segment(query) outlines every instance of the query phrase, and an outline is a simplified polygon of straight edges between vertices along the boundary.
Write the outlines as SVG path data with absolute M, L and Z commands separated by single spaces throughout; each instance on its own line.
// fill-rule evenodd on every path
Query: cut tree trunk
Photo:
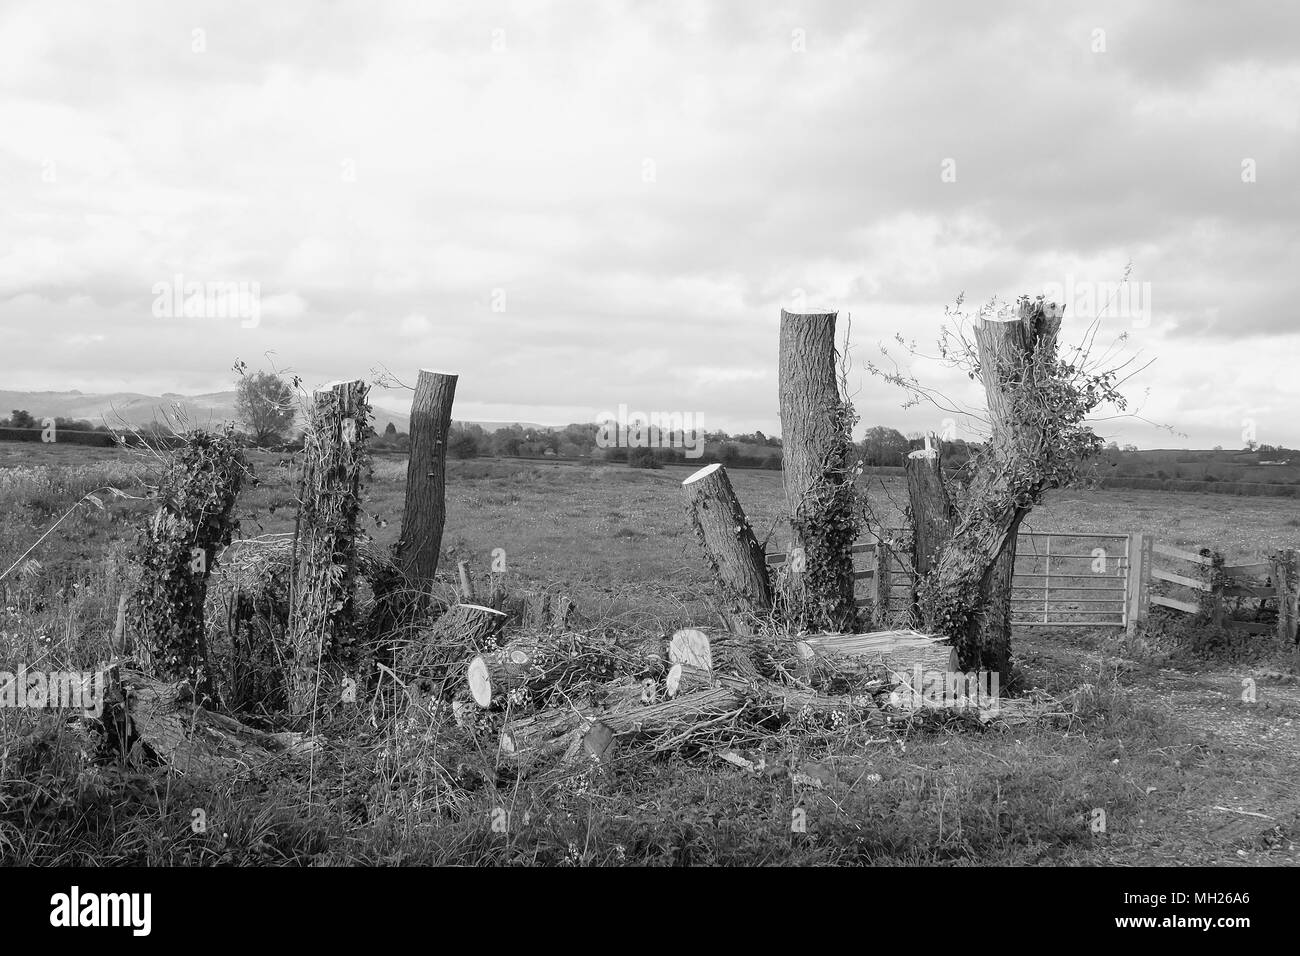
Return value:
M 956 516 L 943 477 L 939 443 L 935 442 L 931 447 L 910 453 L 905 463 L 913 535 L 912 558 L 914 574 L 913 603 L 919 617 L 919 591 L 921 583 L 936 566 L 938 557 L 951 536 Z
M 363 380 L 328 384 L 315 392 L 309 440 L 304 455 L 303 499 L 299 514 L 293 566 L 294 573 L 288 631 L 289 702 L 300 713 L 313 707 L 321 683 L 333 683 L 345 672 L 357 667 L 361 656 L 355 606 L 358 563 L 357 541 L 362 475 L 368 460 L 366 446 L 369 421 L 368 387 Z M 321 668 L 330 664 L 328 678 Z
M 782 311 L 780 327 L 779 392 L 783 440 L 782 467 L 786 502 L 797 546 L 804 554 L 804 572 L 797 578 L 803 592 L 805 624 L 818 629 L 851 630 L 856 620 L 852 547 L 859 526 L 854 506 L 854 475 L 852 467 L 852 411 L 839 389 L 835 340 L 836 313 L 800 315 Z
M 458 376 L 421 368 L 418 376 L 410 417 L 410 449 L 402 529 L 396 548 L 396 564 L 419 597 L 431 594 L 438 565 L 445 520 L 445 461 L 450 432 L 452 409 Z
M 771 587 L 764 550 L 758 541 L 736 496 L 723 466 L 714 463 L 695 473 L 681 483 L 687 498 L 690 520 L 710 566 L 719 592 L 722 613 L 730 629 L 737 633 L 752 633 L 758 620 L 770 614 L 772 603 Z
M 205 606 L 210 576 L 218 556 L 229 543 L 239 523 L 231 516 L 248 465 L 232 435 L 219 435 L 196 430 L 166 460 L 165 472 L 157 490 L 161 506 L 141 532 L 132 556 L 141 569 L 139 581 L 119 611 L 124 647 L 127 630 L 138 639 L 141 659 L 161 680 L 188 680 L 203 700 L 215 694 L 206 641 Z
M 578 616 L 577 606 L 569 596 L 548 591 L 524 590 L 511 594 L 504 604 L 505 609 L 516 618 L 520 627 L 528 629 L 570 630 Z
M 1026 485 L 1024 475 L 1053 451 L 1044 447 L 1043 429 L 1029 420 L 1016 403 L 1034 398 L 1042 368 L 1053 359 L 1062 316 L 1058 307 L 1022 299 L 1015 316 L 985 317 L 974 329 L 992 436 L 979 462 L 966 498 L 968 505 L 958 519 L 949 542 L 940 555 L 937 568 L 923 586 L 921 600 L 923 626 L 952 638 L 960 671 L 996 670 L 1005 689 L 1009 680 L 1011 579 L 1016 537 L 1022 520 L 1047 485 L 1047 478 L 1038 474 Z
M 749 679 L 758 679 L 761 675 L 760 664 L 764 655 L 773 656 L 772 639 L 764 639 L 760 645 L 753 636 L 718 633 L 710 634 L 700 629 L 683 629 L 676 632 L 669 642 L 667 650 L 667 660 L 670 665 L 680 664 L 720 674 L 729 674 Z M 782 641 L 786 646 L 775 653 L 783 658 L 798 653 L 792 641 Z
M 503 629 L 509 617 L 505 613 L 484 606 L 469 604 L 456 604 L 451 607 L 429 628 L 420 634 L 420 644 L 424 647 L 433 650 L 438 657 L 449 657 L 455 660 L 463 660 L 466 652 L 475 654 L 495 650 L 496 639 Z
M 106 683 L 104 709 L 100 719 L 109 747 L 126 758 L 142 758 L 188 776 L 229 779 L 233 775 L 287 757 L 309 754 L 320 745 L 319 739 L 293 733 L 271 733 L 251 728 L 230 717 L 211 711 L 196 703 L 191 686 L 186 682 L 162 682 L 119 663 L 111 665 L 102 675 Z
M 500 650 L 477 655 L 468 664 L 467 679 L 472 699 L 480 708 L 487 708 L 496 700 L 542 676 L 542 672 L 537 663 L 538 641 L 531 639 L 525 639 L 512 642 Z

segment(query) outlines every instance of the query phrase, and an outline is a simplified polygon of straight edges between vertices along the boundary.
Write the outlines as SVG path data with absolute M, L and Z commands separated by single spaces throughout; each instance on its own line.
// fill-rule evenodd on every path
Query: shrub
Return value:
M 631 468 L 654 469 L 662 469 L 663 465 L 657 458 L 652 449 L 645 447 L 638 447 L 630 450 L 628 454 L 628 463 Z
M 464 431 L 456 431 L 448 443 L 448 452 L 454 458 L 464 460 L 478 457 L 479 453 L 478 443 L 474 435 Z

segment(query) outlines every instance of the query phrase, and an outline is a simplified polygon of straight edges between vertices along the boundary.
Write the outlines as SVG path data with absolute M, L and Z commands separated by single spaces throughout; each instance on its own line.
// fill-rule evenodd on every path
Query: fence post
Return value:
M 1154 540 L 1151 536 L 1139 533 L 1129 535 L 1129 549 L 1127 575 L 1127 600 L 1126 629 L 1128 634 L 1133 634 L 1141 621 L 1145 620 L 1149 610 L 1149 597 L 1148 584 Z
M 1225 562 L 1223 555 L 1208 548 L 1201 548 L 1199 554 L 1210 559 L 1210 564 L 1201 567 L 1202 577 L 1209 587 L 1208 596 L 1202 596 L 1199 600 L 1202 613 L 1207 615 L 1214 626 L 1225 626 L 1228 613 L 1224 595 L 1226 580 L 1223 570 Z
M 874 579 L 875 593 L 872 618 L 874 627 L 888 627 L 890 618 L 892 586 L 891 578 L 892 558 L 892 549 L 888 541 L 882 539 L 877 542 L 875 550 L 876 564 Z
M 354 665 L 359 654 L 356 614 L 357 570 L 357 538 L 362 480 L 369 456 L 366 431 L 369 426 L 368 386 L 361 380 L 325 384 L 314 393 L 310 417 L 310 430 L 304 452 L 303 498 L 299 512 L 287 639 L 291 651 L 288 686 L 290 702 L 301 713 L 314 707 L 324 662 L 330 666 L 332 683 L 338 666 Z
M 1277 591 L 1278 607 L 1278 618 L 1277 631 L 1279 640 L 1283 643 L 1300 643 L 1300 634 L 1297 629 L 1298 621 L 1300 617 L 1300 552 L 1294 549 L 1286 549 L 1276 552 L 1273 558 L 1273 575 Z

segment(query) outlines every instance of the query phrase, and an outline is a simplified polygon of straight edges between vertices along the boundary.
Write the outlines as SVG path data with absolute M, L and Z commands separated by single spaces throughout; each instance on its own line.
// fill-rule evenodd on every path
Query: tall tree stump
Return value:
M 304 458 L 303 497 L 299 512 L 289 624 L 287 638 L 289 646 L 289 701 L 299 713 L 313 708 L 319 685 L 325 681 L 320 667 L 327 662 L 340 672 L 355 667 L 361 658 L 356 617 L 357 545 L 362 473 L 368 461 L 367 438 L 370 410 L 367 384 L 357 381 L 330 383 L 315 392 Z
M 1022 520 L 1055 478 L 1043 465 L 1056 460 L 1060 451 L 1051 445 L 1041 410 L 1033 403 L 1043 401 L 1043 388 L 1052 385 L 1062 311 L 1052 304 L 1021 299 L 1014 312 L 985 317 L 974 327 L 980 375 L 987 401 L 991 437 L 976 470 L 950 540 L 940 556 L 936 570 L 922 586 L 921 603 L 924 627 L 951 637 L 960 669 L 997 671 L 1004 688 L 1009 677 L 1011 627 L 1010 600 L 1016 540 Z
M 855 508 L 852 428 L 854 420 L 851 406 L 839 389 L 835 340 L 836 313 L 794 314 L 782 310 L 780 327 L 779 390 L 783 445 L 782 465 L 785 496 L 796 543 L 806 557 L 802 578 L 809 625 L 822 629 L 851 630 L 856 620 L 852 550 L 859 526 Z
M 421 368 L 417 380 L 410 418 L 410 450 L 401 536 L 396 546 L 396 563 L 407 579 L 408 585 L 426 597 L 432 590 L 439 561 L 445 518 L 446 454 L 450 434 L 452 410 L 458 376 Z
M 711 568 L 718 588 L 723 614 L 730 630 L 737 633 L 751 633 L 755 619 L 768 615 L 772 606 L 771 586 L 764 550 L 754 534 L 723 466 L 714 463 L 696 472 L 683 481 L 689 519 Z
M 905 466 L 912 525 L 912 562 L 915 576 L 912 597 L 914 612 L 919 620 L 919 594 L 922 582 L 935 569 L 939 555 L 951 536 L 955 520 L 955 513 L 943 476 L 939 442 L 935 441 L 930 447 L 911 452 L 905 460 Z
M 239 523 L 231 516 L 248 464 L 231 430 L 219 435 L 196 429 L 166 459 L 157 494 L 160 507 L 141 532 L 132 556 L 141 569 L 140 581 L 123 608 L 123 633 L 128 624 L 154 676 L 166 681 L 188 681 L 201 699 L 215 692 L 208 660 L 204 611 L 210 575 L 220 552 L 229 544 Z

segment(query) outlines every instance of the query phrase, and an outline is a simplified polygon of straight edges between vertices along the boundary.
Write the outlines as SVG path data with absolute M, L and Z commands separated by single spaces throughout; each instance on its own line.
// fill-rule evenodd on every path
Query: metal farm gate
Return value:
M 1012 594 L 1012 624 L 1019 626 L 1088 627 L 1110 626 L 1127 627 L 1136 614 L 1134 596 L 1144 595 L 1141 579 L 1134 579 L 1143 566 L 1139 555 L 1136 565 L 1131 559 L 1133 547 L 1141 548 L 1141 537 L 1120 533 L 1048 532 L 1022 532 L 1018 538 Z M 876 625 L 887 626 L 908 614 L 915 580 L 908 553 L 891 545 L 903 537 L 903 531 L 889 530 L 884 548 L 867 539 L 853 546 L 859 607 L 870 608 Z M 769 565 L 784 565 L 788 554 L 780 552 L 767 554 Z
M 1129 618 L 1131 536 L 1117 533 L 1064 533 L 1022 532 L 1018 538 L 1012 596 L 1012 623 L 1018 626 L 1127 626 Z
M 1019 533 L 1012 586 L 1012 624 L 1018 627 L 1114 627 L 1130 629 L 1145 618 L 1153 605 L 1189 614 L 1207 614 L 1233 628 L 1254 634 L 1276 633 L 1282 642 L 1300 642 L 1300 550 L 1285 549 L 1243 564 L 1229 565 L 1205 548 L 1199 554 L 1169 546 L 1144 533 L 1032 532 Z M 915 582 L 904 530 L 888 529 L 882 544 L 866 539 L 853 545 L 858 606 L 870 610 L 873 627 L 909 626 Z M 783 566 L 788 556 L 784 552 L 767 554 L 769 565 Z M 1242 602 L 1252 602 L 1253 619 L 1242 619 Z

